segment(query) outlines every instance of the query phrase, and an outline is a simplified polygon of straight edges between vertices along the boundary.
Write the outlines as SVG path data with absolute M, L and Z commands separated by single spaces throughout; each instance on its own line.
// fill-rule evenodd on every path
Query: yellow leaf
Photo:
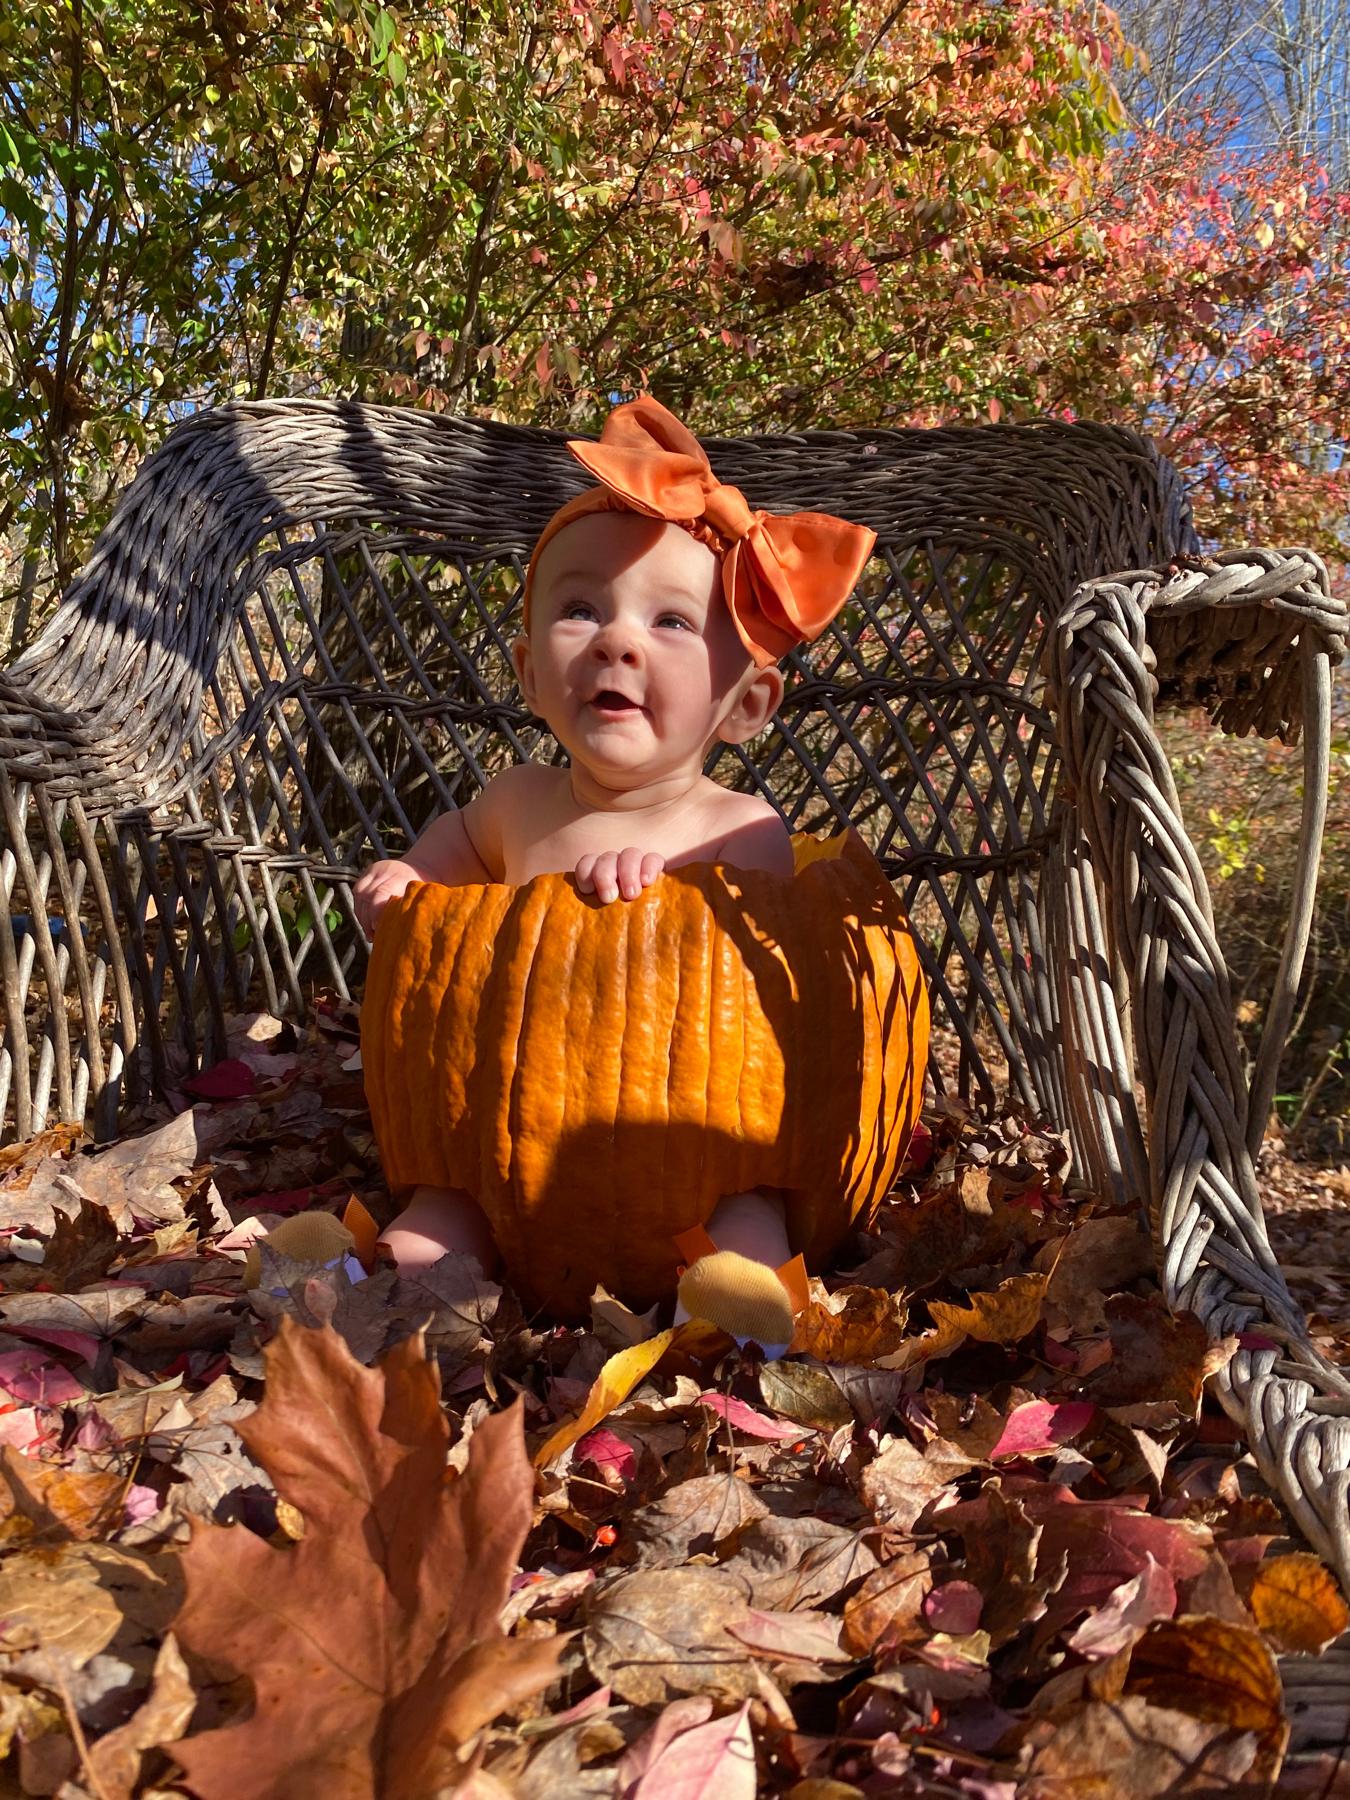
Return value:
M 603 1421 L 651 1371 L 686 1328 L 671 1327 L 638 1344 L 617 1352 L 606 1361 L 592 1386 L 583 1410 L 576 1418 L 560 1426 L 535 1453 L 533 1460 L 536 1467 L 544 1467 Z
M 1125 1692 L 1140 1696 L 1153 1705 L 1256 1734 L 1259 1754 L 1249 1773 L 1255 1783 L 1272 1781 L 1280 1766 L 1290 1730 L 1283 1708 L 1281 1680 L 1274 1656 L 1257 1631 L 1205 1615 L 1183 1615 L 1175 1619 L 1156 1621 L 1131 1648 Z
M 1283 1651 L 1316 1654 L 1350 1626 L 1350 1612 L 1333 1576 L 1315 1555 L 1303 1551 L 1273 1558 L 1256 1566 L 1248 1599 L 1256 1624 Z
M 1040 1320 L 1049 1276 L 1039 1273 L 1012 1277 L 993 1291 L 975 1294 L 965 1307 L 937 1301 L 928 1304 L 938 1331 L 955 1328 L 982 1342 L 1013 1344 L 1030 1334 Z
M 860 1286 L 847 1287 L 827 1296 L 820 1283 L 814 1283 L 811 1303 L 798 1319 L 792 1348 L 823 1363 L 856 1365 L 875 1362 L 894 1353 L 903 1343 L 907 1309 L 903 1297 L 887 1290 Z

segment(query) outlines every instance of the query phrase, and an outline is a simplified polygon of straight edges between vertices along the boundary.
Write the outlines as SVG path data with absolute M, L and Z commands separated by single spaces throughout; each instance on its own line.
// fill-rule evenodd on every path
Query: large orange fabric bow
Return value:
M 604 424 L 599 442 L 568 440 L 567 449 L 604 484 L 570 499 L 546 524 L 533 551 L 526 579 L 523 621 L 528 632 L 533 575 L 544 547 L 566 524 L 598 510 L 630 511 L 676 523 L 706 543 L 720 557 L 722 593 L 742 641 L 759 669 L 772 665 L 799 643 L 815 641 L 846 602 L 877 540 L 873 530 L 830 515 L 803 511 L 781 516 L 751 509 L 740 489 L 719 482 L 699 441 L 660 403 L 646 394 L 615 408 Z

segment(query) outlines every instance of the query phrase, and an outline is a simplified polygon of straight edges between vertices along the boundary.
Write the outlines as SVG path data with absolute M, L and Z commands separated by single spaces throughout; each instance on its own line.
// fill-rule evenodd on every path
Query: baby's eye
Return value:
M 664 624 L 673 622 L 682 626 L 692 631 L 693 628 L 689 621 L 681 615 L 671 613 L 662 616 L 658 623 Z
M 587 603 L 579 601 L 568 602 L 563 608 L 560 616 L 564 619 L 568 619 L 576 610 L 584 610 L 589 611 L 590 609 Z

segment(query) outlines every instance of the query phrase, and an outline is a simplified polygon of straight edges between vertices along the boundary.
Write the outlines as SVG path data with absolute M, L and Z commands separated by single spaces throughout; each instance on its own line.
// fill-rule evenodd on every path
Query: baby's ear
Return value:
M 757 671 L 741 691 L 739 698 L 720 726 L 717 735 L 722 741 L 735 744 L 744 742 L 758 734 L 775 714 L 785 691 L 785 680 L 775 665 Z
M 529 646 L 528 637 L 522 633 L 509 644 L 509 655 L 519 684 L 524 688 L 527 680 L 526 662 Z

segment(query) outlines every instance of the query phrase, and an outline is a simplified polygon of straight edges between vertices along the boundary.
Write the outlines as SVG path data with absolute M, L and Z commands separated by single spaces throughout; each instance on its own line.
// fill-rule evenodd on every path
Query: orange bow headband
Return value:
M 739 634 L 757 668 L 769 667 L 799 643 L 815 641 L 847 600 L 876 542 L 874 531 L 830 515 L 803 511 L 781 516 L 752 510 L 738 488 L 718 482 L 700 442 L 659 402 L 646 395 L 616 407 L 605 422 L 599 442 L 568 440 L 567 449 L 604 485 L 573 497 L 550 518 L 536 543 L 527 572 L 524 596 L 524 624 L 528 632 L 532 577 L 544 547 L 564 526 L 591 512 L 627 511 L 676 523 L 703 542 L 720 558 L 722 593 Z

